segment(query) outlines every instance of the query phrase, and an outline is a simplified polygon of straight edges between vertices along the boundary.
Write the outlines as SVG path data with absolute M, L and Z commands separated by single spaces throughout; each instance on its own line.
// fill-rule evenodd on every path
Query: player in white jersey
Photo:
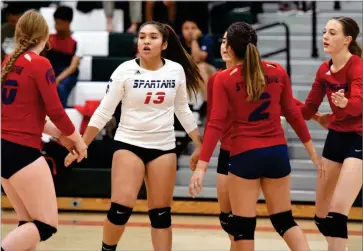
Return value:
M 102 250 L 107 251 L 115 250 L 136 202 L 139 191 L 144 178 L 146 184 L 150 219 L 152 228 L 151 234 L 154 250 L 171 250 L 172 246 L 171 213 L 170 214 L 176 175 L 177 160 L 175 152 L 174 113 L 195 144 L 196 149 L 191 157 L 190 164 L 195 165 L 198 161 L 201 144 L 200 135 L 193 115 L 188 104 L 188 95 L 192 95 L 200 90 L 199 82 L 203 81 L 197 67 L 180 43 L 176 34 L 170 26 L 155 22 L 147 22 L 141 26 L 138 36 L 138 49 L 140 58 L 128 61 L 120 65 L 112 75 L 104 98 L 92 117 L 83 137 L 88 146 L 99 132 L 111 118 L 117 105 L 122 101 L 122 109 L 120 122 L 115 137 L 117 147 L 113 156 L 112 173 L 112 186 L 111 205 L 104 224 L 103 241 Z M 69 154 L 65 161 L 68 166 L 75 157 Z

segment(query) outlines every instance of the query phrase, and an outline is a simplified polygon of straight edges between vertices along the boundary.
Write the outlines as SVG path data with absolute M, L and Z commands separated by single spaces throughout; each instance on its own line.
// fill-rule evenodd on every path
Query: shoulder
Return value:
M 117 79 L 126 78 L 131 73 L 135 74 L 138 69 L 138 66 L 134 59 L 130 60 L 129 60 L 122 63 L 115 69 L 111 76 L 111 79 Z
M 181 64 L 177 62 L 167 59 L 164 59 L 166 64 L 167 64 L 167 67 L 166 68 L 174 70 L 180 70 L 184 71 L 184 70 Z
M 220 70 L 214 73 L 209 77 L 209 81 L 213 82 L 216 78 L 217 76 L 218 75 L 225 70 Z
M 33 69 L 34 68 L 36 70 L 47 70 L 50 68 L 52 68 L 52 66 L 49 60 L 45 57 L 32 53 L 25 52 L 22 56 L 23 57 L 25 62 L 29 62 Z
M 351 62 L 352 66 L 356 66 L 357 65 L 362 66 L 363 60 L 363 58 L 360 57 L 356 55 L 352 55 L 351 60 Z
M 284 67 L 280 64 L 276 62 L 263 60 L 262 62 L 263 66 L 264 69 L 266 74 L 274 74 L 279 73 L 277 74 L 283 75 L 287 74 L 287 72 Z

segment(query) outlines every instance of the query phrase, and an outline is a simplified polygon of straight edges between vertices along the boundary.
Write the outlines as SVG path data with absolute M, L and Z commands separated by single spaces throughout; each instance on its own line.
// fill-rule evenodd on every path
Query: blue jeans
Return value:
M 64 108 L 67 108 L 67 105 L 68 97 L 75 85 L 76 85 L 78 78 L 77 76 L 72 75 L 70 76 L 69 76 L 62 81 L 61 82 L 58 86 L 58 94 L 61 102 Z

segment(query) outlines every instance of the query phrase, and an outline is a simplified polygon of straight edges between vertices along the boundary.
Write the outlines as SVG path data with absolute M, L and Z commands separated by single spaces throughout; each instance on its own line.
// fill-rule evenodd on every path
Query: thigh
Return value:
M 342 164 L 323 158 L 323 164 L 326 168 L 326 179 L 317 177 L 316 196 L 316 214 L 320 217 L 326 216 L 329 211 L 329 206 L 336 186 L 339 176 L 341 170 Z
M 161 156 L 149 162 L 146 167 L 145 183 L 147 188 L 147 196 L 149 209 L 159 208 L 164 207 L 170 207 L 172 202 L 175 184 L 176 176 L 176 169 L 177 161 L 175 153 L 170 153 Z
M 260 192 L 260 179 L 245 179 L 235 175 L 229 172 L 228 177 L 228 188 L 230 201 L 232 209 L 232 214 L 237 216 L 246 217 L 256 217 L 256 206 Z
M 48 165 L 44 158 L 40 157 L 35 161 L 19 171 L 10 178 L 9 182 L 14 189 L 18 194 L 24 204 L 32 219 L 41 221 L 53 226 L 57 226 L 57 215 L 58 213 L 56 195 L 52 176 Z
M 341 213 L 345 215 L 349 214 L 350 209 L 358 195 L 360 190 L 362 187 L 362 160 L 355 158 L 347 158 L 343 163 L 337 183 L 334 192 L 331 202 L 329 211 Z
M 291 199 L 290 195 L 291 181 L 291 174 L 282 178 L 275 179 L 267 178 L 262 178 L 261 183 L 262 190 L 264 195 L 267 206 L 268 211 L 270 215 L 291 210 Z
M 142 161 L 137 155 L 127 150 L 119 150 L 114 153 L 113 158 L 112 164 L 111 179 L 111 201 L 131 208 L 135 206 L 138 194 L 144 177 L 145 169 L 144 163 Z
M 217 173 L 217 196 L 219 205 L 222 212 L 227 213 L 231 211 L 231 207 L 230 202 L 228 188 L 228 182 L 229 178 L 228 175 L 221 174 Z
M 32 219 L 27 210 L 21 199 L 17 193 L 8 180 L 2 178 L 1 183 L 6 195 L 14 209 L 16 213 L 17 217 L 19 221 L 32 221 Z

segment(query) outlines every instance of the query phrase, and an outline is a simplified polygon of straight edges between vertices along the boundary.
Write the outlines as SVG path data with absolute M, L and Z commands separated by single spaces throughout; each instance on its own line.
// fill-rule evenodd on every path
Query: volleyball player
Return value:
M 233 224 L 234 238 L 237 250 L 254 250 L 254 235 L 256 224 L 256 205 L 260 192 L 260 186 L 264 194 L 271 221 L 276 230 L 284 239 L 291 250 L 310 250 L 307 241 L 303 233 L 294 221 L 291 210 L 290 189 L 290 174 L 291 170 L 284 131 L 281 125 L 280 116 L 282 112 L 301 140 L 319 171 L 319 176 L 323 175 L 323 170 L 310 137 L 306 124 L 293 99 L 289 78 L 285 70 L 278 64 L 271 62 L 261 61 L 257 48 L 257 35 L 250 25 L 242 22 L 231 24 L 227 31 L 227 50 L 232 61 L 236 66 L 217 75 L 214 86 L 213 107 L 196 170 L 191 180 L 190 191 L 192 195 L 201 191 L 203 177 L 216 144 L 222 134 L 227 116 L 232 116 L 232 138 L 230 150 L 230 164 L 228 178 L 228 190 L 233 216 Z M 228 113 L 229 104 L 234 112 Z
M 170 26 L 156 22 L 147 22 L 140 27 L 137 44 L 140 58 L 128 61 L 120 65 L 112 75 L 107 92 L 100 105 L 95 112 L 83 136 L 87 146 L 111 118 L 117 105 L 122 99 L 122 106 L 121 119 L 115 137 L 117 147 L 113 156 L 112 173 L 112 186 L 111 205 L 104 224 L 103 243 L 102 250 L 115 250 L 135 205 L 140 188 L 144 178 L 147 188 L 149 215 L 152 228 L 151 233 L 154 250 L 171 250 L 172 246 L 171 213 L 171 206 L 176 176 L 176 169 L 177 161 L 175 151 L 174 112 L 184 128 L 196 145 L 196 149 L 191 158 L 191 166 L 196 165 L 201 145 L 200 136 L 194 117 L 188 105 L 188 96 L 200 90 L 199 82 L 203 81 L 197 67 L 180 43 L 176 34 Z M 65 160 L 67 166 L 71 163 L 73 157 L 70 153 Z
M 301 110 L 305 119 L 309 120 L 319 107 L 326 94 L 333 113 L 330 119 L 329 128 L 323 151 L 323 164 L 326 168 L 327 174 L 327 180 L 318 180 L 316 191 L 316 212 L 315 219 L 317 226 L 323 235 L 327 237 L 329 245 L 329 250 L 344 250 L 347 244 L 348 233 L 347 226 L 348 214 L 362 186 L 362 57 L 362 51 L 356 40 L 359 33 L 359 26 L 354 20 L 348 17 L 337 17 L 327 21 L 322 39 L 324 44 L 324 51 L 331 55 L 331 59 L 321 64 L 310 92 Z
M 2 91 L 1 118 L 1 146 L 2 150 L 1 167 L 2 185 L 7 196 L 16 212 L 20 224 L 2 240 L 1 249 L 7 251 L 34 250 L 38 242 L 48 240 L 57 230 L 57 206 L 56 195 L 50 169 L 40 151 L 42 132 L 58 137 L 61 132 L 75 143 L 75 146 L 79 153 L 79 161 L 87 155 L 87 148 L 80 135 L 75 129 L 62 106 L 58 96 L 53 69 L 48 60 L 38 55 L 44 48 L 48 40 L 48 26 L 44 18 L 37 12 L 31 10 L 23 13 L 16 26 L 15 33 L 16 47 L 13 53 L 5 59 L 2 65 L 1 82 Z M 47 114 L 52 122 L 44 121 Z

